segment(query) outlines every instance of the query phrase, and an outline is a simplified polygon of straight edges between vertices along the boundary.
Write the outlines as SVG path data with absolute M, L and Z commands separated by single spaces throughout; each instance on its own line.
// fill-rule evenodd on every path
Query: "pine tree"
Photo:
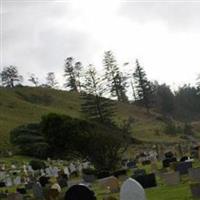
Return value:
M 110 93 L 111 92 L 111 97 L 117 97 L 117 100 L 121 102 L 127 102 L 128 100 L 127 96 L 126 95 L 126 76 L 125 78 L 121 72 L 120 72 L 113 54 L 111 51 L 106 51 L 108 52 L 105 52 L 103 63 L 104 63 L 105 71 L 105 79 L 107 80 Z
M 65 78 L 66 76 L 66 82 L 64 86 L 67 88 L 70 88 L 70 92 L 71 91 L 79 92 L 81 88 L 80 78 L 80 74 L 82 67 L 82 66 L 81 62 L 75 62 L 74 64 L 74 59 L 72 57 L 68 57 L 65 61 L 64 76 Z
M 7 67 L 4 67 L 1 73 L 0 74 L 1 81 L 3 86 L 7 87 L 11 87 L 11 88 L 15 87 L 16 83 L 21 83 L 23 81 L 23 77 L 20 75 L 19 74 L 16 66 L 11 65 Z
M 28 81 L 29 81 L 33 84 L 34 84 L 35 87 L 38 87 L 39 83 L 38 77 L 36 77 L 36 75 L 32 73 L 33 74 L 30 74 Z
M 51 88 L 57 88 L 58 82 L 56 80 L 55 74 L 53 72 L 49 72 L 47 75 L 46 80 L 47 81 L 46 84 L 48 86 Z
M 102 123 L 112 123 L 112 119 L 114 112 L 113 102 L 109 99 L 103 97 L 104 93 L 105 93 L 104 84 L 102 80 L 97 74 L 96 69 L 91 65 L 89 65 L 88 69 L 85 75 L 85 79 L 83 87 L 85 91 L 81 93 L 81 110 L 89 119 L 98 121 Z
M 149 111 L 151 100 L 150 98 L 151 94 L 151 86 L 150 81 L 148 81 L 146 74 L 144 70 L 140 65 L 138 60 L 136 60 L 136 68 L 134 74 L 133 72 L 133 76 L 135 83 L 137 95 L 137 100 L 142 103 L 142 104 L 147 109 L 148 113 Z

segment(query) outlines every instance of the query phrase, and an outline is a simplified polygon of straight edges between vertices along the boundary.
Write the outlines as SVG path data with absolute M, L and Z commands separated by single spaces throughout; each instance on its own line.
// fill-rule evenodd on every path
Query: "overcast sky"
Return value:
M 57 78 L 62 84 L 62 77 L 65 58 L 71 56 L 79 60 L 86 66 L 91 63 L 95 65 L 100 71 L 102 68 L 102 60 L 104 51 L 109 50 L 113 51 L 118 61 L 120 67 L 125 62 L 130 62 L 129 68 L 135 68 L 135 59 L 138 58 L 141 64 L 145 69 L 150 79 L 168 83 L 173 87 L 186 83 L 190 83 L 194 84 L 200 71 L 200 1 L 136 1 L 102 0 L 75 0 L 69 1 L 65 0 L 61 1 L 45 0 L 41 1 L 25 0 L 18 0 L 14 1 L 6 0 L 1 0 L 1 64 L 0 68 L 7 65 L 16 65 L 21 73 L 26 79 L 29 73 L 35 73 L 42 80 L 46 73 L 52 71 L 56 73 Z M 127 65 L 125 71 L 129 70 Z

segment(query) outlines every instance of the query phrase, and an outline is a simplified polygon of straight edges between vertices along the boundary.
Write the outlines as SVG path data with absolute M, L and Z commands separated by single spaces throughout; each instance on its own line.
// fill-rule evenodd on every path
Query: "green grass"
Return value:
M 20 88 L 0 88 L 0 145 L 1 149 L 5 147 L 6 148 L 10 146 L 9 141 L 9 132 L 14 128 L 25 123 L 36 122 L 40 120 L 41 116 L 50 112 L 54 112 L 68 115 L 74 117 L 83 117 L 80 112 L 80 98 L 77 93 L 51 89 L 44 88 L 26 87 Z M 163 131 L 164 123 L 156 119 L 156 114 L 147 114 L 143 108 L 128 104 L 118 103 L 117 106 L 117 111 L 115 119 L 118 123 L 125 119 L 132 117 L 136 120 L 132 128 L 133 136 L 138 139 L 148 142 L 176 142 L 180 141 L 180 138 L 175 136 L 174 137 L 164 134 Z

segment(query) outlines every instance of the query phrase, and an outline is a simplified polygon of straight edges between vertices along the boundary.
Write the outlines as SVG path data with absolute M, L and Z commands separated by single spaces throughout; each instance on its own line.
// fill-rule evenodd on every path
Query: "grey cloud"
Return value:
M 17 4 L 6 4 L 6 13 L 4 13 L 4 25 L 3 44 L 4 48 L 3 65 L 13 64 L 18 66 L 20 71 L 24 74 L 31 72 L 40 74 L 42 76 L 49 71 L 62 72 L 65 58 L 69 56 L 74 56 L 81 60 L 85 57 L 88 57 L 89 53 L 94 51 L 96 42 L 86 33 L 69 27 L 65 24 L 66 26 L 59 24 L 60 20 L 70 20 L 70 13 L 66 7 L 66 3 L 64 9 L 62 4 L 56 4 L 53 6 L 45 5 L 47 6 L 24 4 L 25 3 Z
M 183 31 L 183 30 L 186 31 L 192 29 L 199 29 L 200 21 L 200 1 L 198 2 L 193 2 L 185 1 L 187 2 L 179 1 L 172 2 L 161 0 L 163 1 L 155 2 L 148 1 L 142 2 L 122 2 L 121 5 L 119 12 L 120 15 L 125 16 L 137 22 L 145 23 L 149 21 L 157 20 L 161 20 L 165 22 L 171 30 L 172 29 Z

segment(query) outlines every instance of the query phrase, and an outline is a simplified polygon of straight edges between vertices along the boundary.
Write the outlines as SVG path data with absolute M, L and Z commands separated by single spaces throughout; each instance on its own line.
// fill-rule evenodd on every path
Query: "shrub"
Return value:
M 42 161 L 38 160 L 31 160 L 29 164 L 32 166 L 33 170 L 37 170 L 46 168 L 46 164 Z

